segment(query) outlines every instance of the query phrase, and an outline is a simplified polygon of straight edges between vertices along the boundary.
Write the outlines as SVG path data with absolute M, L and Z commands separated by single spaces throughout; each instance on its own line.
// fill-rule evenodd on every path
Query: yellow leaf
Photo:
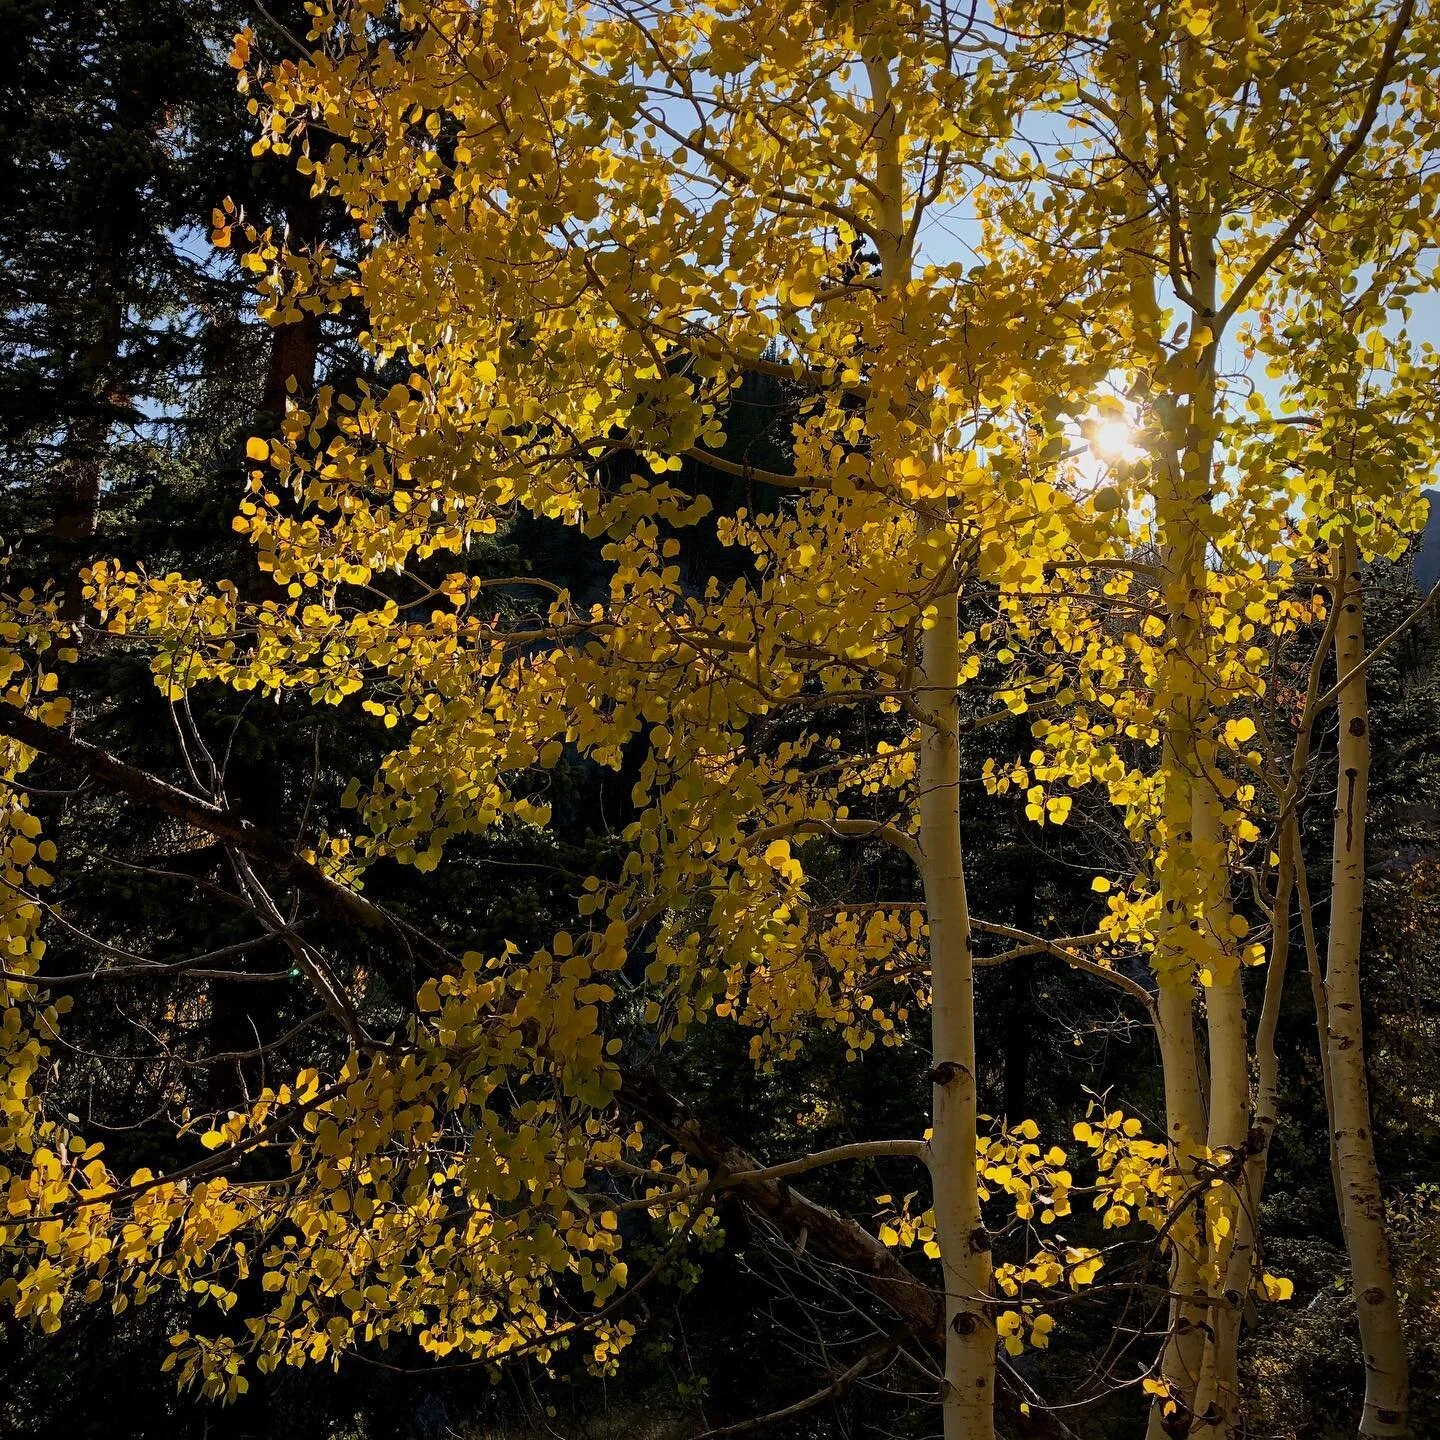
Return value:
M 816 276 L 812 273 L 801 271 L 791 279 L 788 291 L 790 302 L 799 309 L 811 305 L 817 297 L 818 283 Z

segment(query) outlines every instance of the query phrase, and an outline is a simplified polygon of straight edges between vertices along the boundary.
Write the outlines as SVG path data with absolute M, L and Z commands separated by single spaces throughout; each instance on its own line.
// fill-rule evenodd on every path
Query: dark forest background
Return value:
M 358 313 L 270 328 L 258 320 L 238 255 L 209 246 L 212 210 L 230 197 L 259 228 L 352 248 L 345 217 L 311 196 L 281 159 L 251 157 L 252 120 L 224 57 L 242 24 L 279 56 L 305 31 L 302 6 L 282 0 L 267 8 L 209 0 L 0 0 L 0 518 L 5 590 L 53 585 L 73 597 L 77 572 L 97 556 L 236 583 L 253 596 L 269 587 L 233 528 L 246 437 L 275 431 L 288 393 L 365 376 Z M 250 1394 L 225 1409 L 180 1392 L 160 1367 L 170 1335 L 190 1324 L 186 1297 L 168 1292 L 119 1315 L 94 1310 L 49 1338 L 10 1322 L 0 1337 L 0 1435 L 75 1440 L 133 1435 L 323 1440 L 333 1437 L 684 1437 L 784 1405 L 815 1388 L 816 1305 L 840 1304 L 803 1260 L 738 1209 L 724 1208 L 725 1245 L 673 1267 L 643 1305 L 641 1335 L 614 1378 L 427 1365 L 417 1352 L 254 1378 Z M 1440 1433 L 1440 639 L 1431 627 L 1385 655 L 1373 672 L 1375 758 L 1366 996 L 1377 1141 L 1412 1341 L 1418 1434 Z M 1296 1299 L 1262 1314 L 1250 1361 L 1255 1433 L 1315 1437 L 1344 1433 L 1361 1382 L 1345 1259 L 1331 1188 L 1313 1011 L 1304 968 L 1293 966 L 1282 1037 L 1288 1078 L 1266 1200 L 1269 1268 L 1296 1279 Z M 757 1154 L 775 1158 L 870 1135 L 908 1133 L 927 1066 L 920 1046 L 876 1049 L 849 1063 L 842 1037 L 816 1032 L 797 1060 L 758 1074 L 734 1028 L 704 1026 L 677 1052 L 647 1057 L 674 1092 Z M 1110 1093 L 1152 1120 L 1158 1112 L 1153 1045 L 1108 996 L 1041 956 L 983 972 L 980 1000 L 986 1108 L 1064 1134 L 1094 1094 Z M 555 776 L 556 839 L 509 833 L 467 843 L 434 878 L 382 866 L 369 882 L 399 912 L 466 947 L 544 941 L 572 912 L 575 878 L 601 863 L 623 818 L 630 781 L 571 765 Z M 43 802 L 62 857 L 56 903 L 80 930 L 158 955 L 223 945 L 232 921 L 205 886 L 224 858 L 83 790 Z M 193 699 L 196 729 L 233 747 L 236 806 L 273 823 L 304 801 L 334 807 L 347 780 L 384 751 L 384 733 L 362 714 L 203 691 Z M 969 798 L 970 876 L 986 917 L 1030 928 L 1090 929 L 1097 905 L 1087 883 L 1119 829 L 1093 798 L 1064 830 L 1035 831 L 1012 798 L 987 798 L 977 782 Z M 67 1099 L 116 1155 L 143 1163 L 137 1130 L 157 1073 L 125 1050 L 149 997 L 117 995 L 113 1015 L 89 1007 L 67 1032 Z M 70 689 L 84 734 L 153 771 L 181 779 L 175 735 L 142 653 L 98 640 L 85 646 Z M 1043 1394 L 1097 1397 L 1065 1418 L 1078 1436 L 1128 1436 L 1140 1407 L 1093 1373 L 1096 1335 L 1118 1323 L 1101 1305 L 1062 1323 L 1050 1353 L 1025 1357 L 1022 1376 Z M 216 985 L 194 1015 L 195 1054 L 238 1053 L 296 1023 L 304 987 Z M 580 596 L 603 580 L 598 550 L 561 528 L 519 519 L 466 563 L 494 574 L 543 574 Z M 929 1429 L 920 1403 L 860 1387 L 782 1430 L 799 1437 L 918 1435 Z M 743 392 L 730 424 L 730 452 L 781 469 L 791 395 L 758 381 Z M 1372 574 L 1375 634 L 1440 576 L 1440 493 L 1411 559 Z M 875 1167 L 816 1180 L 810 1192 L 861 1212 L 892 1183 Z M 224 1106 L 249 1080 L 245 1059 L 193 1067 L 196 1102 Z M 886 896 L 886 859 L 869 850 L 833 857 Z M 744 499 L 740 482 L 693 469 L 685 477 L 726 509 Z M 1330 797 L 1315 793 L 1306 814 L 1316 855 L 1324 855 Z M 724 563 L 702 534 L 689 553 L 699 575 Z M 64 969 L 68 943 L 58 934 L 48 961 Z M 661 1247 L 637 1232 L 639 1259 Z

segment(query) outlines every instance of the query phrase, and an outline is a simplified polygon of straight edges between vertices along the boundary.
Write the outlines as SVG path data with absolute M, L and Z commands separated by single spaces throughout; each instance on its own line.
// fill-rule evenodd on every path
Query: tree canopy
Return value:
M 807 1423 L 860 1382 L 924 1390 L 947 1440 L 1070 1433 L 1070 1405 L 1111 1405 L 1118 1433 L 1239 1437 L 1258 1412 L 1247 1345 L 1296 1286 L 1270 1259 L 1271 1181 L 1302 960 L 1323 1124 L 1307 1138 L 1347 1253 L 1363 1361 L 1358 1432 L 1400 1436 L 1411 1425 L 1405 1316 L 1376 1153 L 1362 1014 L 1370 771 L 1386 665 L 1424 634 L 1436 593 L 1376 598 L 1423 526 L 1436 457 L 1440 364 L 1418 318 L 1435 283 L 1438 17 L 1427 3 L 938 5 L 326 0 L 238 34 L 230 58 L 269 188 L 214 197 L 208 239 L 275 336 L 249 422 L 227 432 L 244 554 L 212 532 L 198 564 L 97 543 L 104 423 L 58 463 L 76 503 L 51 524 L 49 560 L 5 601 L 4 648 L 3 1302 L 17 1320 L 57 1333 L 79 1309 L 186 1295 L 165 1364 L 210 1399 L 238 1400 L 259 1376 L 318 1363 L 624 1376 L 651 1297 L 734 1245 L 731 1200 L 845 1281 L 831 1301 L 808 1273 L 800 1306 L 835 1347 L 814 1393 L 707 1433 Z M 989 1082 L 1000 1021 L 984 973 L 1033 975 L 1037 963 L 1135 1057 L 1115 1086 L 1057 1085 L 1029 1115 L 1025 1083 Z M 861 1072 L 853 1133 L 765 1157 L 703 1117 L 728 1088 L 824 1070 L 832 1050 Z M 95 853 L 169 887 L 159 919 L 65 894 Z M 114 334 L 78 388 L 136 401 L 135 343 Z M 1005 835 L 1041 854 L 1051 910 L 987 861 Z M 1044 1370 L 1053 1335 L 1085 1348 L 1098 1378 Z M 848 1169 L 833 1207 L 802 1186 Z M 144 317 L 127 278 L 104 302 Z

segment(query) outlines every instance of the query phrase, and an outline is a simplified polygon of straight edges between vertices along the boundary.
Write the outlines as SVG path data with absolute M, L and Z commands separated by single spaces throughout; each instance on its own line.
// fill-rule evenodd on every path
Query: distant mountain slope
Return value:
M 1431 490 L 1426 493 L 1429 504 L 1429 516 L 1415 556 L 1415 573 L 1418 586 L 1422 591 L 1426 591 L 1440 580 L 1440 490 Z

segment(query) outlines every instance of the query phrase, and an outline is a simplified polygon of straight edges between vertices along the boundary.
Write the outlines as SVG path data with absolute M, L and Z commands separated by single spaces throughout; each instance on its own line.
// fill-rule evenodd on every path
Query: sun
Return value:
M 1095 421 L 1090 430 L 1090 444 L 1097 457 L 1104 461 L 1111 462 L 1132 458 L 1137 450 L 1137 433 L 1133 424 L 1125 417 L 1114 416 Z

